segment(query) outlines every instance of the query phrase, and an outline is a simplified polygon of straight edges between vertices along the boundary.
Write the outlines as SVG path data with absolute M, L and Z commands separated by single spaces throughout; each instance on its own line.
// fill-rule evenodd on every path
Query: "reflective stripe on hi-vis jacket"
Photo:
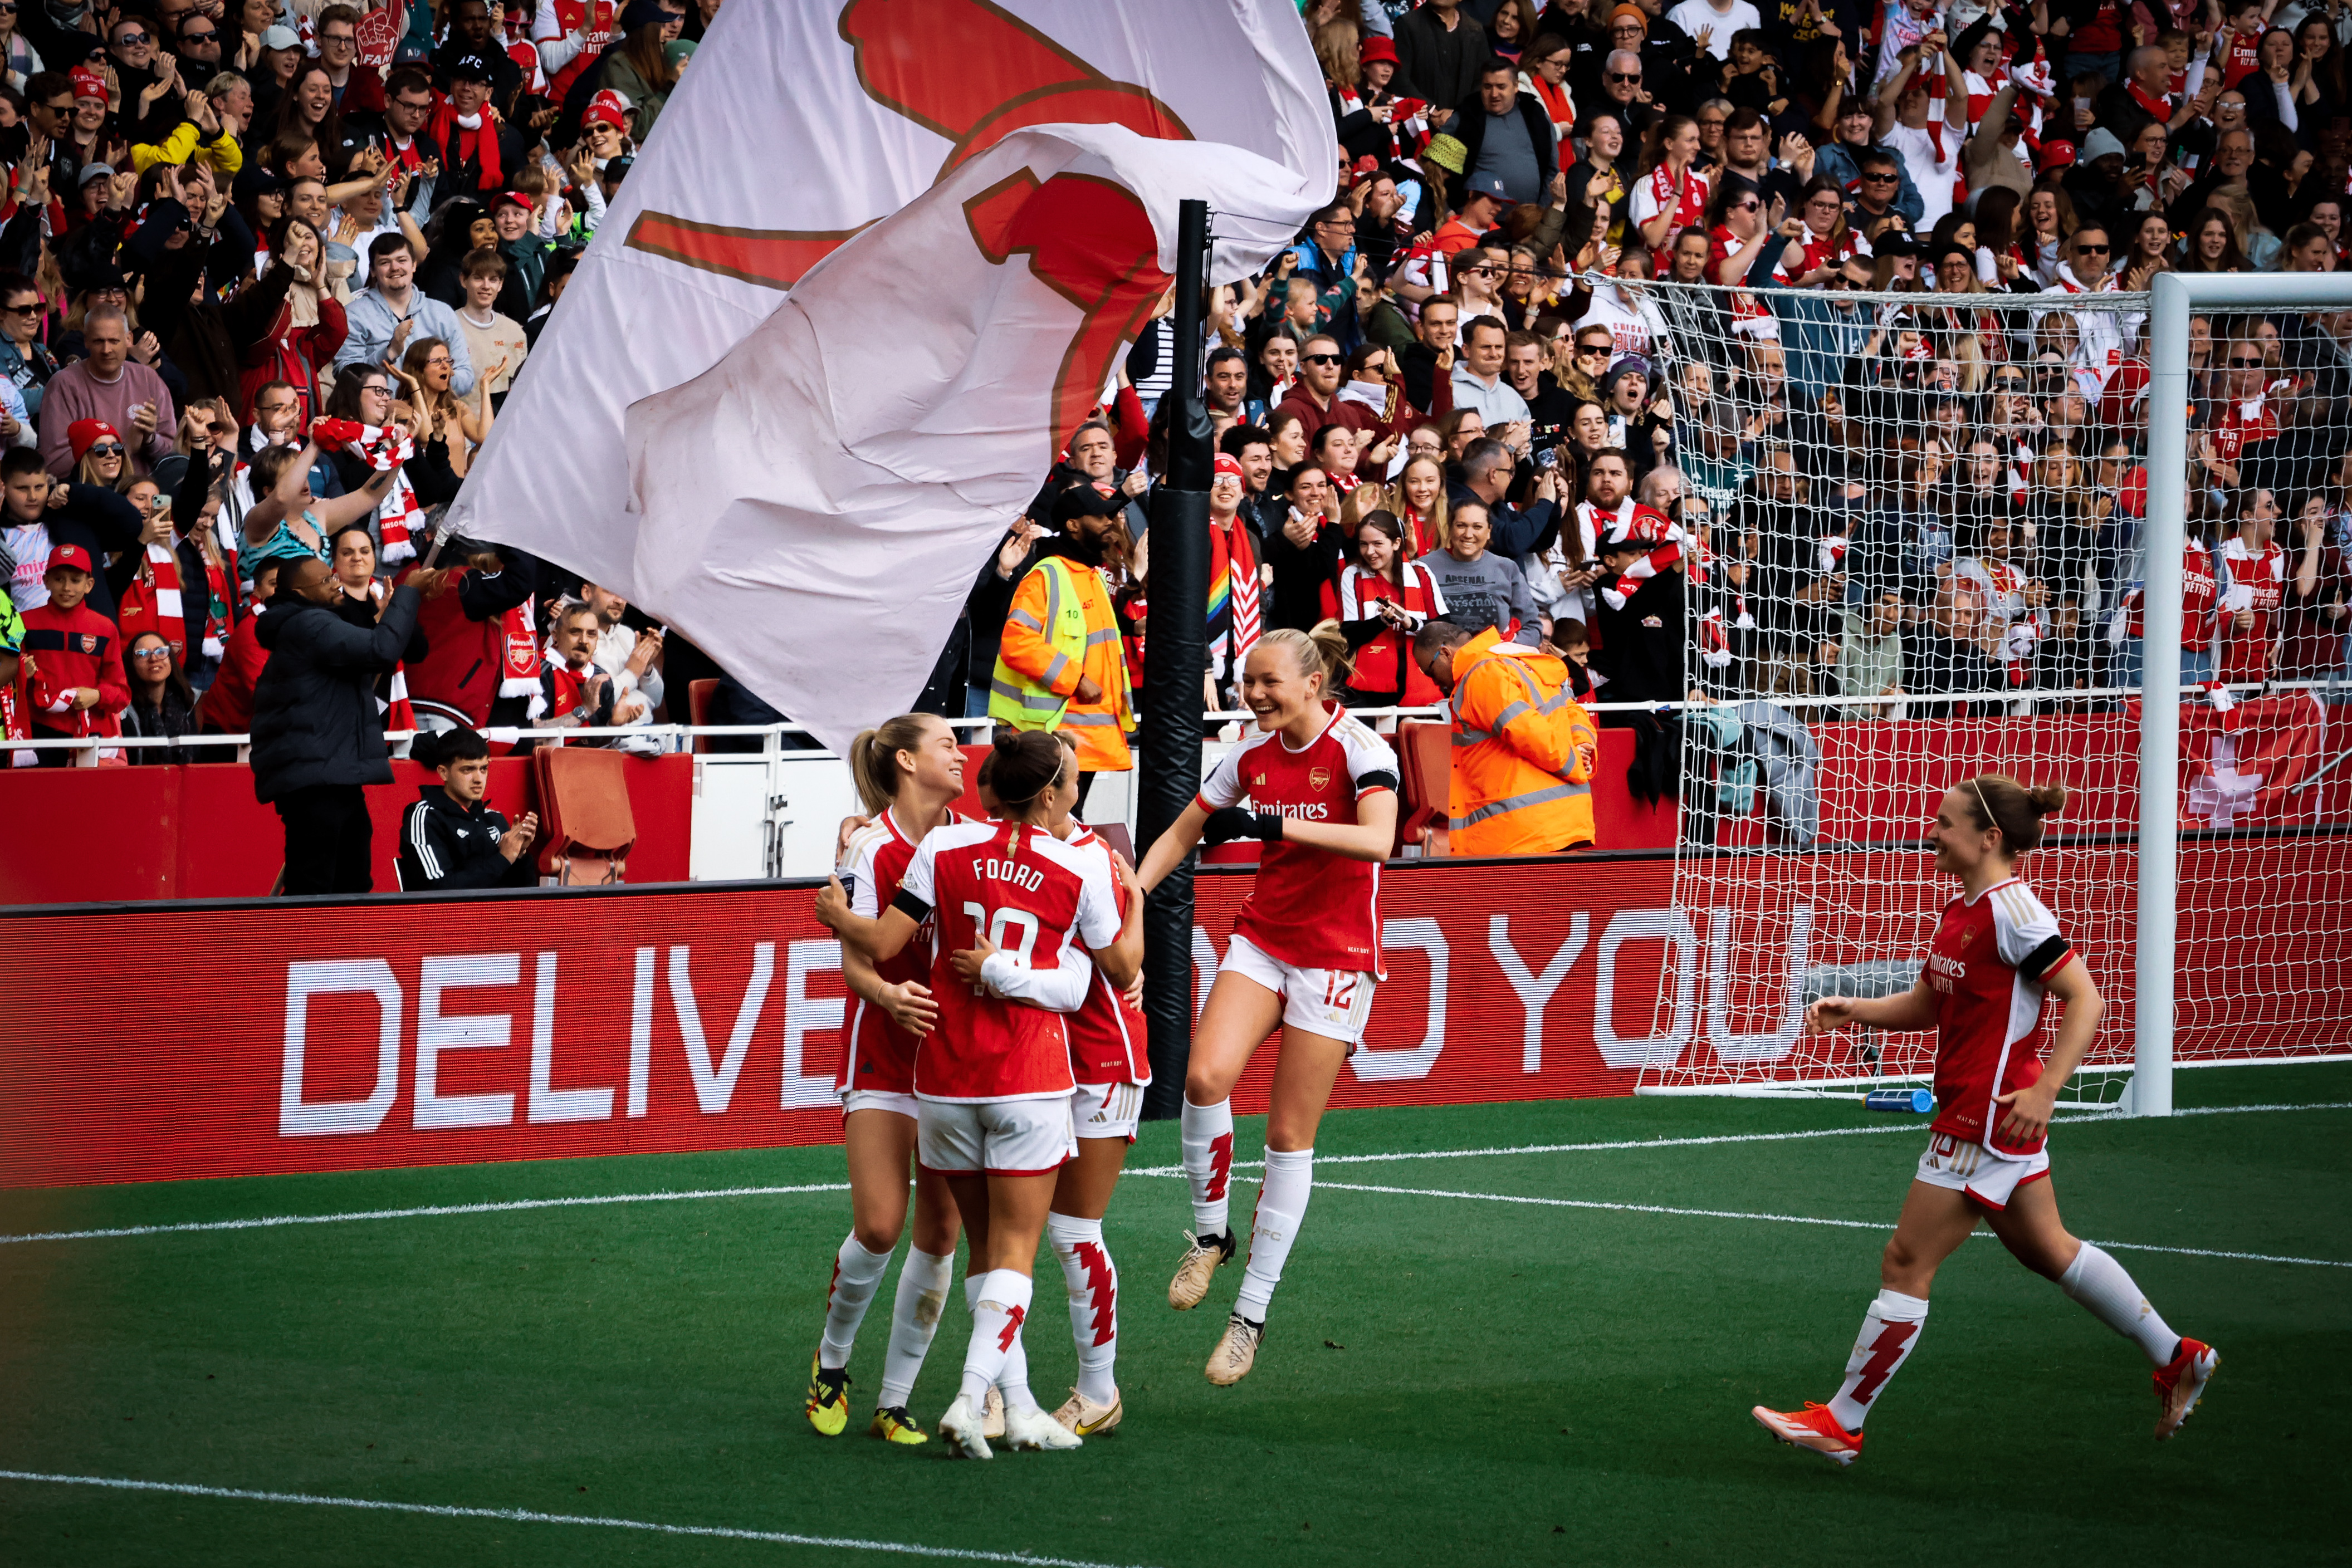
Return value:
M 1558 658 L 1504 643 L 1492 627 L 1454 652 L 1454 729 L 1448 849 L 1459 855 L 1544 853 L 1595 840 L 1590 786 L 1598 734 L 1569 687 L 1565 664 Z
M 1039 561 L 1017 586 L 1000 641 L 999 655 L 992 677 L 988 716 L 1017 729 L 1068 730 L 1076 741 L 1080 767 L 1087 771 L 1129 769 L 1133 762 L 1126 734 L 1132 727 L 1129 681 L 1117 619 L 1099 572 L 1060 557 L 1048 556 Z M 1092 678 L 1103 695 L 1095 704 L 1079 704 L 1073 694 L 1085 678 Z

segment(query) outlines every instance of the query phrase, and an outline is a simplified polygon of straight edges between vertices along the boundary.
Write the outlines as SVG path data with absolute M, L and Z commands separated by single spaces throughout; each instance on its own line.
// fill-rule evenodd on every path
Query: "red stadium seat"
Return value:
M 531 757 L 541 820 L 538 862 L 541 874 L 553 877 L 559 885 L 596 885 L 625 882 L 625 860 L 637 836 L 625 772 L 631 760 L 615 750 L 541 746 Z
M 688 721 L 691 726 L 700 727 L 709 723 L 709 711 L 719 683 L 716 677 L 689 681 L 688 690 Z M 693 750 L 698 754 L 709 750 L 709 737 L 698 736 L 694 738 Z
M 1418 842 L 1426 856 L 1445 855 L 1451 763 L 1451 727 L 1433 720 L 1401 720 L 1395 740 L 1402 773 L 1402 805 L 1397 824 L 1397 848 Z

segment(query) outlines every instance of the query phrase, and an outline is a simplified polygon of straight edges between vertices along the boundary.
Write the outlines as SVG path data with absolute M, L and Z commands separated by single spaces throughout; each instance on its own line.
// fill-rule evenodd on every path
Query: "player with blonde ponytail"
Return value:
M 1937 1114 L 1882 1264 L 1882 1291 L 1868 1311 L 1835 1397 L 1794 1412 L 1755 1406 L 1753 1416 L 1780 1440 L 1820 1453 L 1843 1466 L 1861 1455 L 1864 1420 L 1885 1385 L 1918 1343 L 1937 1269 L 1982 1221 L 2017 1259 L 2143 1350 L 2154 1367 L 2158 1440 L 2171 1437 L 2197 1404 L 2220 1359 L 2210 1345 L 2174 1334 L 2120 1264 L 2096 1245 L 2075 1239 L 2063 1226 L 2050 1182 L 2046 1135 L 2056 1096 L 2092 1047 L 2103 1005 L 2098 990 L 2048 910 L 2014 872 L 2019 858 L 2041 843 L 2043 820 L 2066 803 L 2063 784 L 2023 785 L 2003 774 L 1982 774 L 1962 780 L 1941 798 L 1931 835 L 1938 871 L 1958 878 L 1961 891 L 1947 904 L 1918 980 L 1910 991 L 1885 998 L 1823 998 L 1807 1009 L 1808 1030 L 1825 1033 L 1853 1023 L 1891 1031 L 1937 1030 L 1934 1076 Z M 2045 1061 L 2040 1029 L 2046 994 L 2058 997 L 2063 1014 Z
M 1219 762 L 1187 810 L 1150 849 L 1138 880 L 1148 892 L 1199 845 L 1255 837 L 1265 846 L 1254 891 L 1242 907 L 1194 1037 L 1181 1116 L 1181 1159 L 1192 1188 L 1195 1225 L 1169 1290 L 1171 1306 L 1187 1311 L 1205 1297 L 1215 1270 L 1235 1254 L 1227 1189 L 1234 1155 L 1231 1091 L 1256 1049 L 1279 1026 L 1281 1036 L 1267 1128 L 1265 1163 L 1244 1277 L 1235 1307 L 1205 1370 L 1213 1384 L 1232 1385 L 1252 1369 L 1269 1303 L 1303 1219 L 1312 1187 L 1312 1145 L 1339 1069 L 1360 1042 L 1381 968 L 1379 873 L 1394 844 L 1399 773 L 1394 751 L 1333 699 L 1347 664 L 1346 639 L 1334 623 L 1310 633 L 1288 629 L 1266 632 L 1246 657 L 1240 692 L 1258 728 Z
M 912 1079 L 918 1041 L 938 1023 L 938 1009 L 928 986 L 928 954 L 912 954 L 877 963 L 846 941 L 841 946 L 845 979 L 854 999 L 839 1082 L 854 1225 L 836 1252 L 823 1336 L 813 1360 L 805 1414 L 819 1434 L 837 1437 L 848 1423 L 848 1365 L 856 1333 L 908 1220 L 909 1170 L 916 1150 L 919 1114 Z M 905 714 L 859 734 L 848 750 L 852 776 L 869 819 L 849 840 L 838 875 L 849 908 L 870 917 L 888 906 L 919 842 L 934 828 L 963 821 L 951 808 L 961 793 L 964 757 L 949 725 L 929 714 Z M 957 1207 L 942 1177 L 914 1164 L 914 1237 L 898 1281 L 881 1389 L 868 1431 L 890 1442 L 919 1446 L 927 1436 L 908 1414 L 908 1401 L 932 1338 L 949 1284 L 961 1228 Z

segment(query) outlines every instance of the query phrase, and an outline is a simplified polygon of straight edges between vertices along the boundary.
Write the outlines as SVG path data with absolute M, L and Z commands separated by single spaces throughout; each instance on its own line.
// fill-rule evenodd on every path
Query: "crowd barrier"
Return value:
M 537 892 L 348 903 L 317 900 L 0 911 L 9 1009 L 0 1026 L 0 1186 L 51 1186 L 826 1143 L 840 1136 L 834 1084 L 848 1008 L 836 943 L 814 922 L 810 883 Z M 1379 988 L 1367 1043 L 1344 1071 L 1333 1101 L 1339 1107 L 1493 1102 L 1630 1093 L 1642 1063 L 1725 1046 L 1735 1019 L 1756 1011 L 1752 966 L 1698 973 L 1692 926 L 1673 909 L 1671 855 L 1601 855 L 1517 861 L 1405 861 L 1385 871 L 1381 896 L 1389 980 Z M 2292 931 L 2233 904 L 2181 920 L 2183 969 L 2219 963 L 2249 939 L 2267 946 L 2266 981 L 2305 1002 L 2313 1031 L 2348 1014 L 2343 954 L 2296 946 Z M 2247 831 L 2199 841 L 2217 873 L 2187 888 L 2299 868 L 2294 905 L 2352 899 L 2352 835 Z M 1199 879 L 1195 1005 L 1251 883 L 1246 873 L 1207 868 Z M 1914 848 L 1837 855 L 1855 884 L 1931 886 L 1926 857 Z M 2181 1038 L 2182 1060 L 2242 1052 L 2245 1034 L 2223 1019 Z M 1274 1058 L 1264 1052 L 1241 1081 L 1236 1109 L 1265 1109 Z M 1786 1021 L 1801 974 L 1759 977 L 1782 991 L 1762 1011 Z M 1825 935 L 1870 910 L 1804 912 Z M 2129 969 L 2128 952 L 2095 954 L 2098 970 Z

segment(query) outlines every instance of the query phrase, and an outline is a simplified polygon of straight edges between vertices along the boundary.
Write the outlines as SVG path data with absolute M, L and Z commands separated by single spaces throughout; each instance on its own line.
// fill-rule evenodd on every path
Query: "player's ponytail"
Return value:
M 1998 829 L 2008 854 L 2016 855 L 2038 847 L 2043 831 L 2043 818 L 2060 813 L 2070 795 L 2064 783 L 2053 781 L 2028 786 L 2005 774 L 1986 773 L 1966 781 L 1958 790 L 1972 821 L 1980 829 Z
M 1352 666 L 1352 653 L 1337 620 L 1324 620 L 1310 632 L 1286 628 L 1265 632 L 1259 640 L 1259 646 L 1276 646 L 1288 650 L 1301 676 L 1320 676 L 1319 697 L 1331 698 Z
M 897 754 L 919 748 L 925 737 L 929 716 L 909 713 L 892 717 L 877 727 L 860 732 L 849 747 L 848 758 L 855 784 L 867 815 L 878 815 L 894 801 L 901 779 Z

